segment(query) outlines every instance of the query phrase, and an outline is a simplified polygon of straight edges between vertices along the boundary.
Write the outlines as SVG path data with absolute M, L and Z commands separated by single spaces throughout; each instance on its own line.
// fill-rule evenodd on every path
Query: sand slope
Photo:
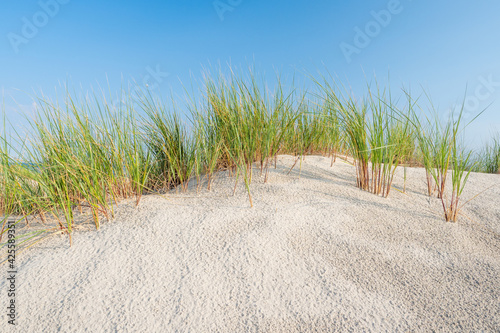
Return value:
M 328 158 L 310 156 L 303 161 L 300 179 L 297 167 L 290 175 L 286 174 L 295 159 L 281 156 L 276 170 L 272 169 L 267 185 L 256 173 L 251 187 L 255 207 L 250 208 L 245 190 L 241 183 L 233 197 L 234 180 L 221 173 L 210 192 L 192 187 L 187 193 L 145 197 L 138 208 L 125 204 L 120 205 L 116 219 L 103 225 L 100 231 L 79 232 L 75 234 L 73 247 L 69 248 L 67 237 L 57 236 L 28 251 L 18 259 L 18 332 L 243 332 L 428 331 L 500 331 L 500 186 L 493 187 L 466 206 L 464 212 L 477 223 L 462 218 L 459 223 L 445 223 L 440 215 L 439 199 L 425 197 L 425 179 L 423 169 L 409 169 L 407 195 L 394 190 L 387 199 L 354 188 L 354 167 L 339 161 L 332 168 Z M 473 174 L 463 197 L 468 198 L 500 181 L 499 175 Z M 6 285 L 3 278 L 0 283 L 2 307 L 6 304 Z M 0 331 L 13 331 L 2 318 Z M 394 187 L 402 189 L 402 179 L 399 173 Z

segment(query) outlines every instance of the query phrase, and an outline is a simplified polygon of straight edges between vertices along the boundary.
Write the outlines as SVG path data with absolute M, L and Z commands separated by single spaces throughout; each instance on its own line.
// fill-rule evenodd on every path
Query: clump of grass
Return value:
M 148 188 L 153 189 L 169 189 L 174 188 L 179 185 L 187 186 L 189 180 L 196 171 L 196 166 L 198 162 L 196 158 L 196 142 L 194 137 L 189 135 L 184 125 L 180 120 L 178 115 L 175 111 L 169 112 L 164 105 L 159 100 L 155 100 L 150 94 L 143 94 L 141 101 L 141 107 L 145 114 L 143 140 L 146 144 L 150 153 L 153 164 Z
M 356 100 L 349 94 L 337 93 L 337 87 L 326 80 L 323 84 L 318 83 L 325 93 L 326 102 L 335 113 L 328 118 L 340 125 L 350 154 L 354 159 L 356 168 L 357 184 L 359 188 L 385 197 L 389 195 L 397 166 L 410 159 L 414 151 L 414 139 L 413 130 L 408 118 L 400 115 L 402 111 L 396 109 L 387 93 L 377 88 L 374 93 L 369 86 L 367 98 L 360 100 Z
M 436 112 L 434 118 L 429 118 L 426 116 L 423 123 L 415 112 L 412 121 L 417 131 L 418 142 L 423 158 L 423 163 L 426 170 L 428 186 L 428 194 L 432 195 L 434 191 L 437 191 L 437 196 L 440 200 L 442 205 L 445 220 L 456 222 L 461 208 L 460 203 L 460 199 L 468 179 L 473 167 L 470 163 L 472 152 L 464 148 L 461 142 L 461 134 L 463 130 L 469 123 L 462 127 L 463 113 L 463 106 L 458 114 L 453 114 L 448 118 L 447 122 L 443 125 Z M 451 194 L 447 193 L 447 183 L 451 172 Z
M 284 147 L 284 142 L 289 142 L 290 130 L 296 117 L 292 107 L 291 94 L 286 95 L 283 91 L 279 79 L 277 87 L 272 97 L 262 90 L 254 76 L 250 72 L 250 79 L 247 81 L 231 73 L 228 79 L 220 73 L 216 80 L 208 77 L 205 83 L 206 89 L 206 104 L 203 111 L 194 106 L 192 114 L 195 121 L 196 133 L 202 168 L 208 175 L 210 185 L 210 180 L 214 171 L 228 169 L 235 172 L 236 176 L 235 188 L 241 174 L 249 195 L 251 206 L 252 202 L 249 186 L 252 179 L 252 165 L 255 161 L 261 164 L 261 172 L 265 169 L 267 174 L 270 162 Z
M 246 85 L 233 76 L 227 81 L 224 77 L 220 76 L 218 81 L 210 80 L 206 81 L 208 109 L 206 116 L 201 118 L 206 123 L 205 128 L 209 128 L 215 137 L 209 141 L 215 141 L 223 150 L 218 154 L 216 164 L 218 169 L 228 169 L 236 171 L 236 179 L 235 190 L 240 174 L 242 172 L 251 205 L 252 200 L 249 188 L 252 175 L 252 163 L 258 159 L 260 151 L 258 141 L 260 133 L 263 129 L 264 123 L 264 110 L 258 89 L 250 91 Z
M 358 102 L 349 94 L 343 94 L 337 93 L 337 87 L 326 79 L 323 83 L 316 82 L 323 91 L 325 100 L 334 115 L 334 121 L 338 121 L 343 131 L 347 147 L 355 162 L 357 182 L 356 180 L 357 187 L 370 192 L 370 178 L 369 163 L 370 159 L 369 136 L 367 117 L 368 106 L 364 101 Z
M 473 170 L 477 172 L 490 173 L 500 173 L 500 134 L 496 134 L 498 135 L 494 136 L 490 143 L 489 143 L 479 152 L 475 158 L 475 164 Z
M 38 107 L 34 118 L 29 120 L 31 138 L 26 142 L 20 137 L 17 141 L 23 143 L 20 148 L 10 146 L 17 160 L 4 148 L 2 152 L 3 162 L 2 178 L 7 182 L 4 186 L 6 204 L 2 208 L 5 215 L 20 215 L 27 216 L 38 214 L 43 221 L 48 216 L 57 220 L 61 229 L 67 232 L 71 239 L 76 209 L 88 208 L 91 212 L 96 228 L 100 227 L 100 217 L 111 218 L 114 214 L 112 205 L 124 198 L 135 196 L 138 204 L 151 169 L 151 160 L 137 130 L 138 126 L 131 107 L 114 112 L 109 105 L 96 99 L 92 100 L 86 99 L 78 104 L 69 94 L 63 107 L 44 98 L 38 99 Z
M 371 168 L 371 176 L 370 191 L 377 194 L 387 197 L 390 192 L 397 167 L 409 159 L 414 151 L 412 149 L 414 140 L 413 129 L 408 117 L 403 116 L 408 113 L 410 109 L 397 110 L 389 95 L 382 91 L 378 87 L 375 95 L 369 88 L 369 107 L 371 114 L 371 118 L 369 124 L 369 140 Z

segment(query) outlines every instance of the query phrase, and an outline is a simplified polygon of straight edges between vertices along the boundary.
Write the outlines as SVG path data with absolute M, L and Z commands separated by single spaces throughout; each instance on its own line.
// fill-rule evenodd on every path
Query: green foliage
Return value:
M 189 102 L 190 119 L 183 120 L 175 105 L 169 107 L 146 91 L 135 97 L 126 92 L 119 107 L 114 107 L 103 98 L 93 96 L 77 100 L 68 92 L 63 106 L 39 97 L 34 118 L 30 119 L 27 138 L 12 129 L 13 135 L 0 136 L 0 213 L 4 216 L 3 225 L 9 216 L 38 216 L 44 221 L 49 217 L 59 220 L 59 228 L 71 235 L 75 221 L 75 211 L 90 210 L 97 229 L 102 218 L 113 218 L 113 206 L 123 199 L 134 198 L 138 205 L 143 194 L 175 188 L 186 189 L 191 178 L 206 179 L 209 190 L 217 170 L 229 170 L 235 177 L 235 190 L 239 179 L 243 179 L 252 205 L 250 189 L 254 163 L 258 164 L 267 181 L 268 170 L 278 154 L 289 154 L 301 157 L 308 154 L 332 155 L 332 164 L 339 152 L 349 155 L 355 161 L 357 186 L 362 189 L 385 197 L 389 195 L 397 167 L 414 163 L 421 164 L 426 170 L 429 196 L 436 191 L 442 202 L 446 221 L 456 221 L 460 207 L 460 197 L 472 169 L 484 172 L 498 172 L 500 163 L 500 140 L 496 139 L 472 162 L 472 154 L 460 145 L 462 113 L 444 124 L 416 113 L 416 101 L 406 92 L 407 104 L 392 100 L 390 92 L 369 86 L 366 97 L 358 99 L 331 78 L 313 79 L 319 89 L 319 94 L 298 93 L 294 88 L 285 92 L 279 76 L 275 90 L 271 92 L 251 72 L 246 76 L 231 73 L 206 76 L 204 94 L 200 104 L 192 98 Z M 447 177 L 451 177 L 451 196 L 446 193 Z

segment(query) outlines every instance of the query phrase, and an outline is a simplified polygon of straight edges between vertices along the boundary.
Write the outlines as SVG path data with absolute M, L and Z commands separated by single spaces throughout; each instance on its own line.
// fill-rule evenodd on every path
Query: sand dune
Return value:
M 18 332 L 250 332 L 423 331 L 500 331 L 500 175 L 472 174 L 464 194 L 465 199 L 490 188 L 464 207 L 464 213 L 472 220 L 462 217 L 458 223 L 445 223 L 442 217 L 439 199 L 427 197 L 424 170 L 415 168 L 408 170 L 407 194 L 402 194 L 402 171 L 398 174 L 388 199 L 356 189 L 354 167 L 339 160 L 330 168 L 330 159 L 310 155 L 302 164 L 300 178 L 298 166 L 287 175 L 294 158 L 280 155 L 277 169 L 271 169 L 268 184 L 256 172 L 251 187 L 254 207 L 250 209 L 245 187 L 241 183 L 233 197 L 234 179 L 221 172 L 210 192 L 204 187 L 197 191 L 195 183 L 185 193 L 145 196 L 137 209 L 130 202 L 121 204 L 114 221 L 103 224 L 100 231 L 75 232 L 73 245 L 70 249 L 66 235 L 57 236 L 32 248 L 18 258 Z M 2 278 L 0 285 L 2 304 L 6 304 L 6 281 Z M 5 318 L 0 327 L 8 329 Z

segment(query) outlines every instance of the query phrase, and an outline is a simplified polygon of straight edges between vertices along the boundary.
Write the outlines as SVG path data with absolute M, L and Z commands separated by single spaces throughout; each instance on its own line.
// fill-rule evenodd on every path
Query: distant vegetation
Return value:
M 356 184 L 359 188 L 385 197 L 389 196 L 396 167 L 421 166 L 427 171 L 428 196 L 436 195 L 441 199 L 445 221 L 457 221 L 460 205 L 460 196 L 471 171 L 497 173 L 500 168 L 500 136 L 480 152 L 472 152 L 461 144 L 465 126 L 461 112 L 442 122 L 435 111 L 423 112 L 409 92 L 403 91 L 404 103 L 392 101 L 390 92 L 377 86 L 369 87 L 366 97 L 358 98 L 330 77 L 313 78 L 318 93 L 302 93 L 294 89 L 286 92 L 279 80 L 274 91 L 263 90 L 262 86 L 251 74 L 246 78 L 234 74 L 208 76 L 203 87 L 204 93 L 201 101 L 188 100 L 189 122 L 183 122 L 175 105 L 169 106 L 145 91 L 135 97 L 128 93 L 125 102 L 116 107 L 97 96 L 78 101 L 68 93 L 64 106 L 40 97 L 35 117 L 29 120 L 29 138 L 16 135 L 0 138 L 0 213 L 4 216 L 3 227 L 9 217 L 37 216 L 43 221 L 49 218 L 59 220 L 59 227 L 71 236 L 76 210 L 88 209 L 92 214 L 95 226 L 99 228 L 101 218 L 111 218 L 114 214 L 113 205 L 126 198 L 134 198 L 138 204 L 143 194 L 185 187 L 191 178 L 206 179 L 209 190 L 216 171 L 231 170 L 236 182 L 244 181 L 252 205 L 250 185 L 254 171 L 266 175 L 278 154 L 291 154 L 299 157 L 311 154 L 331 156 L 333 164 L 338 154 L 352 158 L 356 168 Z

